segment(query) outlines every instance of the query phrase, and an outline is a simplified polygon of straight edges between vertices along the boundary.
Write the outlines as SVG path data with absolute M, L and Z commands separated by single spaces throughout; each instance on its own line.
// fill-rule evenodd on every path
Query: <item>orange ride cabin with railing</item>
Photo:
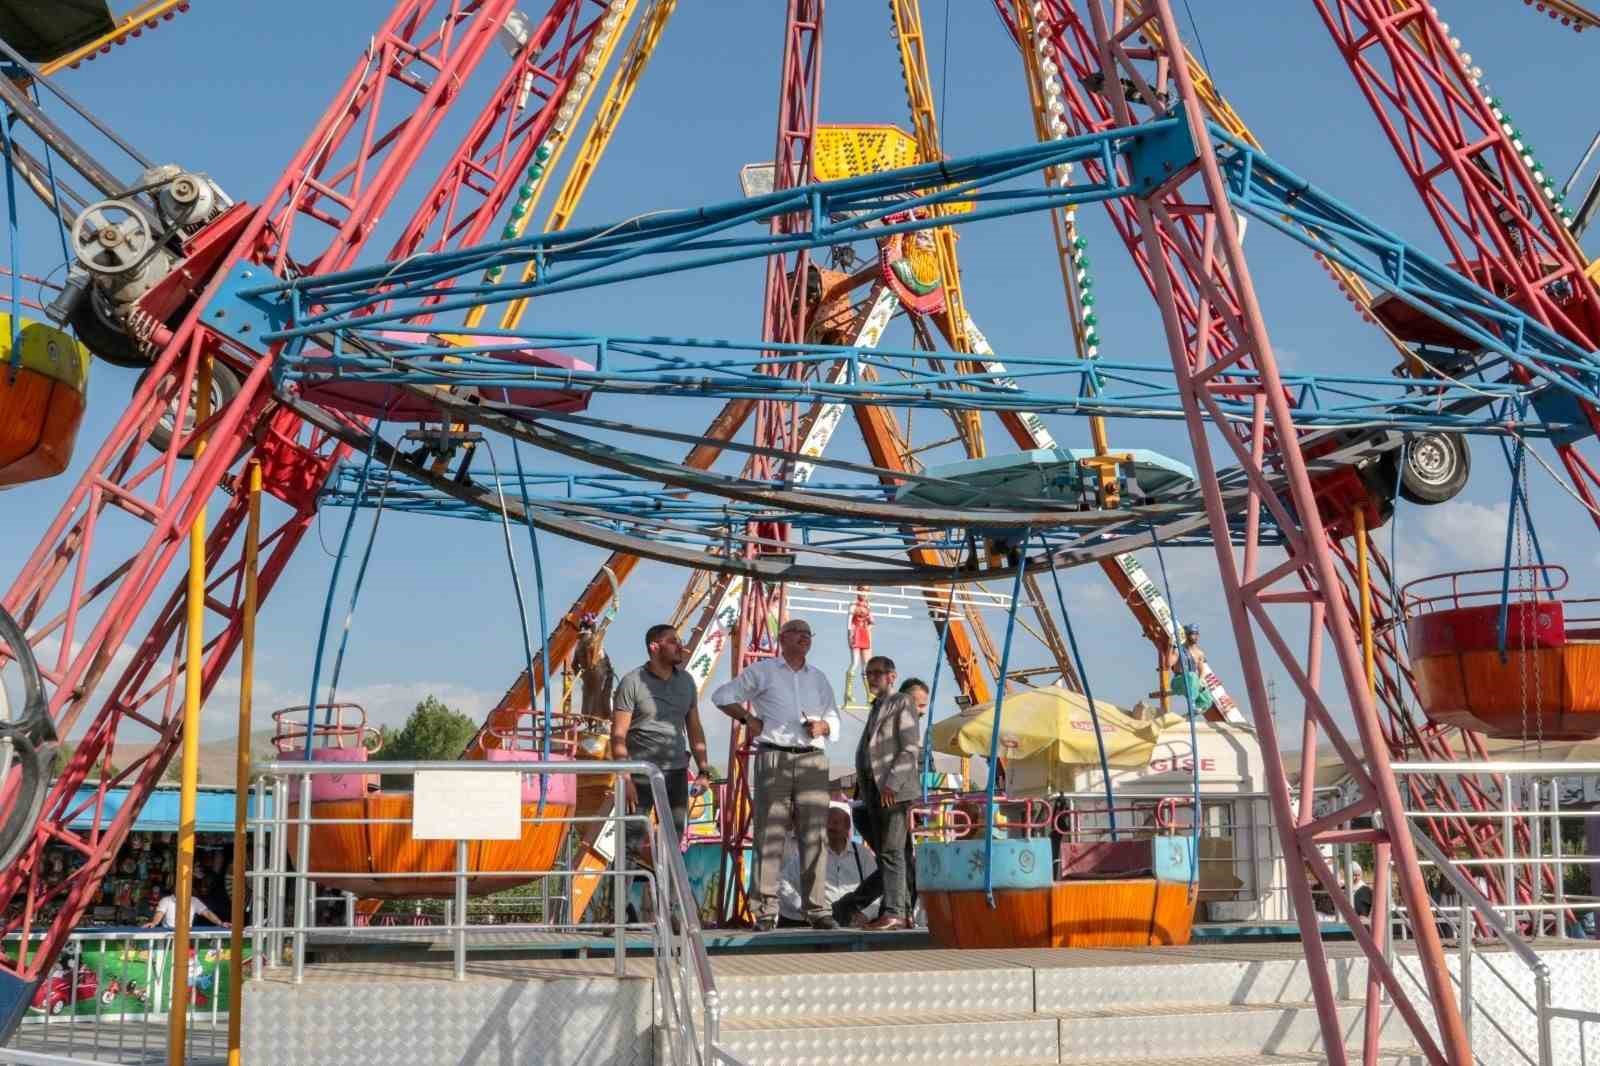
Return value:
M 311 818 L 308 869 L 331 888 L 352 892 L 365 899 L 449 898 L 454 895 L 455 841 L 419 840 L 412 837 L 413 793 L 380 787 L 381 761 L 369 761 L 381 744 L 381 735 L 367 725 L 365 712 L 353 703 L 318 707 L 318 721 L 312 730 L 312 761 L 353 763 L 351 774 L 311 776 Z M 519 839 L 467 842 L 467 893 L 477 897 L 531 881 L 535 872 L 552 870 L 576 803 L 575 774 L 525 774 L 522 787 L 522 829 Z M 307 709 L 302 706 L 274 712 L 274 745 L 282 762 L 305 758 Z M 543 759 L 543 731 L 519 726 L 498 737 L 501 746 L 484 753 L 489 761 L 534 762 Z M 550 761 L 572 761 L 576 745 L 576 731 L 558 720 L 551 725 Z M 299 819 L 298 783 L 293 783 L 288 803 L 289 818 Z M 289 855 L 298 855 L 299 825 L 287 826 Z
M 1424 714 L 1435 723 L 1481 732 L 1493 737 L 1535 740 L 1576 740 L 1600 737 L 1600 597 L 1562 597 L 1569 583 L 1566 569 L 1555 564 L 1510 567 L 1510 591 L 1503 595 L 1504 568 L 1472 570 L 1436 575 L 1411 582 L 1401 590 L 1411 665 Z

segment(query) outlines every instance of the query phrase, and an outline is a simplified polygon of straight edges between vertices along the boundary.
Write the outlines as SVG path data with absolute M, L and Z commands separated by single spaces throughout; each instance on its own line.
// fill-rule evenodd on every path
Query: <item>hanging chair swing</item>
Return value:
M 316 871 L 318 881 L 368 899 L 448 898 L 453 895 L 457 855 L 454 840 L 418 840 L 412 836 L 413 794 L 408 790 L 381 788 L 372 772 L 312 777 L 309 868 Z M 576 799 L 576 776 L 568 773 L 523 774 L 520 837 L 511 840 L 471 841 L 467 843 L 467 894 L 476 896 L 497 892 L 534 880 L 541 871 L 553 870 Z M 276 713 L 280 751 L 286 756 L 365 765 L 377 749 L 360 708 L 335 703 L 338 673 L 384 505 L 380 494 L 368 543 L 357 573 L 326 703 Z M 570 733 L 553 729 L 547 691 L 545 716 L 537 729 L 523 723 L 500 738 L 503 746 L 485 753 L 490 760 L 507 762 L 572 761 L 575 743 Z M 372 456 L 370 448 L 331 578 L 312 674 L 311 692 L 316 692 L 332 601 L 356 513 L 367 487 Z M 502 493 L 501 520 L 530 674 L 532 657 L 525 607 Z M 289 825 L 289 855 L 297 854 L 299 825 Z M 539 577 L 541 636 L 546 644 L 541 568 Z M 298 818 L 299 798 L 291 795 L 290 818 Z M 539 561 L 537 539 L 533 540 L 536 565 Z
M 1564 595 L 1570 582 L 1566 567 L 1545 562 L 1529 511 L 1524 482 L 1526 444 L 1519 439 L 1511 464 L 1513 475 L 1503 566 L 1433 575 L 1410 582 L 1400 590 L 1409 657 L 1422 710 L 1433 723 L 1529 742 L 1600 738 L 1600 601 Z

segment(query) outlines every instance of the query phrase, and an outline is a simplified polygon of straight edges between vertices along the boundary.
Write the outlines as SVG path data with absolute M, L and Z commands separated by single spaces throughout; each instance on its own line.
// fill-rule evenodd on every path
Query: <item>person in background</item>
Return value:
M 651 762 L 662 770 L 670 811 L 653 811 L 659 820 L 671 816 L 676 838 L 681 840 L 686 825 L 689 790 L 688 767 L 691 749 L 698 771 L 695 781 L 696 790 L 709 786 L 711 779 L 705 736 L 698 712 L 698 692 L 694 680 L 680 667 L 687 655 L 674 626 L 659 623 L 645 631 L 647 662 L 623 676 L 614 689 L 611 722 L 611 755 L 616 760 Z M 654 808 L 648 775 L 633 775 L 623 780 L 628 811 L 650 814 Z M 635 822 L 627 827 L 628 864 L 636 869 L 645 836 L 645 825 Z
M 829 804 L 827 742 L 839 732 L 839 714 L 833 691 L 825 675 L 806 661 L 813 636 L 808 622 L 791 618 L 779 628 L 779 656 L 754 662 L 713 692 L 712 701 L 728 716 L 746 727 L 755 749 L 751 763 L 754 792 L 755 892 L 752 907 L 757 929 L 775 929 L 778 916 L 777 895 L 779 875 L 791 822 L 797 831 L 806 918 L 815 928 L 838 928 L 826 898 L 823 857 L 826 815 Z
M 1349 866 L 1346 888 L 1350 894 L 1353 907 L 1357 914 L 1364 917 L 1369 917 L 1373 909 L 1373 889 L 1365 880 L 1363 868 L 1359 862 L 1352 861 Z
M 834 918 L 842 924 L 863 924 L 871 919 L 871 912 L 883 895 L 883 872 L 880 866 L 876 872 L 865 880 L 860 888 L 834 903 Z M 899 686 L 899 692 L 911 697 L 920 720 L 925 717 L 930 699 L 929 686 L 919 678 L 909 678 Z M 907 888 L 913 914 L 918 910 L 915 866 L 912 843 L 912 827 L 908 819 L 905 848 Z M 873 834 L 871 817 L 863 803 L 858 800 L 852 811 L 857 829 L 865 840 Z M 918 780 L 922 779 L 922 757 L 920 753 L 917 762 Z M 926 721 L 919 721 L 918 729 L 925 737 Z M 931 782 L 923 782 L 930 787 L 938 775 L 930 772 Z M 920 792 L 910 800 L 920 798 Z
M 856 891 L 865 881 L 878 875 L 878 866 L 872 851 L 864 844 L 851 839 L 851 808 L 843 802 L 832 801 L 827 812 L 824 862 L 827 900 L 837 913 L 838 902 Z M 810 926 L 800 888 L 801 856 L 792 837 L 787 848 L 779 885 L 779 926 L 792 928 Z M 878 905 L 869 905 L 874 916 Z
M 862 927 L 871 931 L 881 931 L 907 928 L 912 910 L 908 866 L 910 859 L 908 820 L 910 804 L 920 792 L 922 733 L 914 696 L 896 689 L 896 667 L 892 660 L 882 655 L 869 659 L 864 677 L 874 697 L 856 753 L 856 790 L 870 831 L 866 839 L 878 858 L 882 899 L 879 916 Z
M 915 676 L 908 679 L 900 685 L 899 691 L 911 696 L 919 719 L 925 717 L 929 706 L 930 698 L 930 690 L 928 684 Z
M 854 602 L 849 610 L 847 632 L 847 643 L 850 653 L 850 661 L 846 676 L 845 701 L 847 705 L 852 704 L 853 683 L 855 676 L 864 676 L 866 660 L 871 656 L 871 630 L 874 624 L 866 587 L 860 585 L 856 590 Z
M 156 903 L 155 912 L 149 921 L 143 924 L 144 929 L 159 927 L 169 929 L 175 928 L 179 909 L 174 887 Z M 193 927 L 197 916 L 202 916 L 213 925 L 221 926 L 226 924 L 201 901 L 197 886 L 191 890 L 190 907 L 190 922 Z

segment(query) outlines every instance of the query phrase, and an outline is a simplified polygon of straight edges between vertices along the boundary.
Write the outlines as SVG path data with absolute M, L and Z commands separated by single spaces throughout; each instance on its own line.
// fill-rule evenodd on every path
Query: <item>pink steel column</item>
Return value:
M 1348 614 L 1342 609 L 1326 610 L 1340 583 L 1310 482 L 1210 137 L 1187 67 L 1176 21 L 1166 0 L 1130 5 L 1115 1 L 1110 24 L 1098 0 L 1089 4 L 1105 93 L 1120 125 L 1137 123 L 1123 86 L 1125 76 L 1142 104 L 1158 117 L 1171 114 L 1158 89 L 1176 90 L 1198 157 L 1145 198 L 1134 201 L 1176 372 L 1251 706 L 1263 748 L 1274 817 L 1291 871 L 1310 868 L 1334 900 L 1430 1061 L 1471 1066 L 1470 1052 L 1449 979 L 1420 870 Z M 1351 841 L 1388 842 L 1393 848 L 1397 880 L 1414 925 L 1422 967 L 1445 1048 L 1442 1054 L 1370 932 L 1356 915 L 1316 846 Z M 1257 645 L 1259 630 L 1306 699 L 1306 707 L 1345 762 L 1363 797 L 1345 809 L 1311 821 L 1297 816 L 1277 754 L 1281 750 L 1268 703 Z M 1321 605 L 1359 733 L 1360 749 L 1349 743 L 1267 611 L 1273 604 Z M 1260 531 L 1258 513 L 1249 514 L 1245 572 L 1239 573 L 1207 433 L 1208 415 L 1248 476 L 1252 494 L 1272 513 L 1287 542 L 1287 560 L 1258 574 L 1253 564 Z M 1203 215 L 1204 241 L 1202 257 L 1188 263 L 1197 285 L 1202 325 L 1192 353 L 1173 284 L 1185 279 L 1167 263 L 1163 236 L 1197 220 L 1175 218 L 1164 209 L 1162 194 L 1196 177 L 1202 186 L 1191 202 Z M 1289 877 L 1317 1001 L 1326 1056 L 1342 1061 L 1345 1045 L 1308 886 L 1300 876 Z M 1255 426 L 1248 447 L 1231 432 L 1215 397 L 1251 393 L 1265 397 L 1266 421 Z M 1235 346 L 1218 354 L 1210 348 L 1217 283 L 1225 269 L 1233 284 L 1238 315 L 1227 324 Z M 1128 43 L 1151 21 L 1156 21 L 1170 52 Z M 1260 378 L 1253 384 L 1226 381 L 1227 370 L 1249 359 Z M 1368 832 L 1336 828 L 1373 811 L 1382 815 L 1382 826 Z M 1280 499 L 1268 479 L 1283 477 L 1290 500 Z M 1156 60 L 1153 70 L 1135 62 Z
M 775 191 L 810 183 L 812 174 L 811 150 L 820 94 L 823 0 L 788 0 L 781 71 L 773 184 Z M 744 841 L 751 828 L 753 784 L 749 775 L 749 740 L 743 727 L 735 724 L 730 735 L 729 780 L 722 805 L 723 869 L 729 872 L 719 900 L 719 920 L 724 924 L 743 919 L 747 905 L 744 889 Z M 767 260 L 762 332 L 763 340 L 799 344 L 805 340 L 807 278 L 810 255 L 803 249 L 791 255 L 774 255 Z M 781 619 L 784 603 L 782 586 L 747 579 L 743 590 L 732 665 L 734 674 L 755 661 L 775 654 L 774 619 Z M 764 401 L 756 405 L 754 435 L 756 445 L 793 452 L 798 450 L 795 404 Z M 748 476 L 765 479 L 781 477 L 783 461 L 753 454 L 747 463 Z M 770 226 L 772 234 L 801 232 L 811 224 L 808 212 L 773 217 Z M 772 541 L 787 540 L 788 528 L 784 524 L 752 523 L 751 534 Z M 753 555 L 769 550 L 749 544 L 745 553 Z M 788 372 L 780 366 L 769 371 L 779 375 Z

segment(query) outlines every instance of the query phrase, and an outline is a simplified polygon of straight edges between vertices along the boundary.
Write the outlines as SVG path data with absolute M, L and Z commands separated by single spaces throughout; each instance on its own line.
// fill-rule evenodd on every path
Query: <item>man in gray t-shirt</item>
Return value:
M 685 829 L 689 788 L 688 768 L 691 749 L 699 772 L 695 780 L 696 790 L 709 786 L 711 779 L 706 743 L 698 712 L 698 692 L 694 680 L 680 666 L 687 656 L 674 627 L 659 623 L 646 632 L 647 662 L 624 676 L 617 684 L 613 697 L 611 752 L 613 759 L 652 762 L 664 772 L 671 815 L 679 840 Z M 628 811 L 650 813 L 654 807 L 648 777 L 637 775 L 625 780 Z M 630 826 L 627 841 L 630 866 L 637 859 L 644 835 L 642 826 Z M 667 812 L 655 811 L 659 819 Z

